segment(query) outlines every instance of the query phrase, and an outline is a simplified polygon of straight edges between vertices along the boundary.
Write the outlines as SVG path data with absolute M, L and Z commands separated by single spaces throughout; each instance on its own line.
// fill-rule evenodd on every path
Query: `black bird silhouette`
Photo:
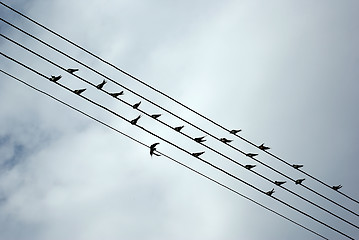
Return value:
M 269 196 L 270 196 L 275 192 L 274 189 L 273 187 L 273 189 L 265 193 L 268 195 Z
M 275 181 L 274 183 L 279 186 L 286 183 L 286 181 Z
M 204 136 L 200 137 L 194 138 L 194 141 L 199 142 L 197 143 L 201 143 L 207 141 L 203 138 L 206 136 Z
M 86 89 L 85 87 L 84 89 L 80 89 L 72 91 L 76 94 L 79 95 L 85 91 Z
M 304 166 L 302 165 L 293 164 L 292 166 L 293 168 L 298 169 Z
M 98 89 L 102 89 L 103 87 L 107 82 L 108 81 L 103 80 L 103 81 L 95 87 Z
M 295 184 L 300 184 L 306 179 L 297 179 L 296 181 L 295 179 Z
M 61 75 L 57 76 L 55 76 L 51 75 L 50 81 L 57 82 L 58 80 L 62 78 L 62 76 Z
M 124 95 L 124 93 L 122 90 L 121 92 L 115 93 L 109 93 L 109 95 L 115 98 L 116 98 L 120 95 Z
M 68 72 L 72 74 L 73 73 L 79 70 L 80 69 L 74 69 L 70 68 L 66 70 Z
M 174 127 L 174 130 L 178 132 L 180 132 L 184 126 L 177 126 L 179 127 Z
M 241 129 L 235 130 L 237 129 L 232 129 L 234 130 L 230 130 L 230 133 L 235 135 L 236 134 L 242 131 Z
M 220 138 L 220 141 L 224 143 L 229 143 L 233 141 L 234 140 L 229 140 L 225 138 Z
M 132 125 L 136 125 L 138 120 L 142 117 L 141 116 L 140 114 L 138 117 L 130 121 L 130 122 Z
M 257 166 L 255 165 L 245 165 L 245 168 L 249 170 Z
M 156 119 L 162 115 L 160 114 L 152 114 L 151 117 L 155 119 Z
M 245 154 L 247 157 L 251 157 L 251 158 L 256 156 L 259 154 L 251 153 L 247 153 Z
M 157 150 L 156 147 L 159 143 L 155 143 L 151 145 L 150 148 L 150 154 L 151 158 L 153 156 L 151 155 L 160 156 L 160 154 L 156 154 L 155 151 Z
M 336 186 L 332 186 L 332 189 L 336 190 L 336 191 L 340 189 L 341 187 L 342 189 L 342 185 L 338 185 Z
M 138 109 L 139 105 L 140 107 L 141 102 L 142 101 L 139 102 L 132 105 L 133 109 Z
M 198 152 L 192 153 L 192 156 L 197 157 L 198 157 L 204 153 L 206 153 L 204 151 L 202 152 Z
M 270 148 L 266 146 L 265 147 L 263 142 L 259 147 L 259 149 L 263 150 L 264 151 L 271 149 Z

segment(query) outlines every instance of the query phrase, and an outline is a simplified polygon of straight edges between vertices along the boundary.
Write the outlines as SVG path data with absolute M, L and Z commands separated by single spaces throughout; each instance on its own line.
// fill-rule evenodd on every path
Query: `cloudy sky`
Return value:
M 265 142 L 273 153 L 292 163 L 305 164 L 303 170 L 331 185 L 343 184 L 341 191 L 359 200 L 358 181 L 359 103 L 359 18 L 357 1 L 203 1 L 152 1 L 100 0 L 3 1 L 41 23 L 226 127 L 243 129 L 241 136 L 258 144 Z M 150 157 L 148 149 L 0 73 L 0 239 L 87 239 L 251 239 L 321 239 L 311 233 L 163 157 Z M 213 169 L 166 143 L 46 80 L 1 56 L 0 68 L 57 97 L 147 144 L 161 142 L 157 149 L 200 171 L 330 239 L 346 239 L 344 236 L 296 212 L 261 193 Z M 92 57 L 0 5 L 1 17 L 67 53 L 218 137 L 234 138 L 232 145 L 244 151 L 259 152 L 251 146 Z M 72 89 L 87 88 L 83 95 L 104 105 L 128 119 L 134 119 L 139 113 L 1 37 L 0 51 L 47 75 L 62 75 L 61 83 Z M 274 185 L 247 171 L 144 115 L 139 124 L 191 152 L 206 151 L 203 158 L 265 191 L 272 189 Z M 1 22 L 0 32 L 66 68 L 80 68 L 78 75 L 95 84 L 102 82 L 102 77 Z M 359 230 L 275 186 L 275 196 L 354 238 L 359 239 Z M 295 179 L 306 178 L 305 185 L 359 214 L 359 205 L 261 152 L 257 158 Z M 255 171 L 273 180 L 288 180 L 208 136 L 206 144 L 243 164 L 257 164 Z M 287 181 L 286 187 L 352 223 L 358 223 L 358 217 L 299 186 Z M 186 125 L 182 132 L 194 137 L 203 136 L 202 132 L 142 100 L 141 109 L 150 113 L 163 113 L 160 119 L 172 126 Z M 132 104 L 141 100 L 126 90 L 122 99 Z M 121 87 L 109 82 L 103 88 L 110 92 L 122 91 Z

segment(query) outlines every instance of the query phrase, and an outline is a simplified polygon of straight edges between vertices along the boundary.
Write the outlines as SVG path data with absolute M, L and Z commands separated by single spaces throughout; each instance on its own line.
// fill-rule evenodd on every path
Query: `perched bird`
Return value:
M 264 151 L 271 149 L 270 148 L 266 146 L 265 147 L 263 142 L 259 147 L 259 149 L 263 150 Z
M 274 183 L 279 186 L 286 183 L 286 181 L 275 181 Z
M 202 152 L 198 152 L 192 153 L 192 156 L 197 157 L 198 157 L 204 153 L 206 153 L 204 151 Z
M 179 127 L 174 127 L 174 130 L 178 132 L 180 132 L 184 126 L 177 126 Z
M 155 119 L 156 119 L 162 115 L 160 114 L 152 114 L 151 117 Z
M 336 186 L 332 186 L 332 189 L 336 190 L 336 191 L 340 189 L 341 187 L 342 189 L 342 185 L 338 185 Z
M 206 141 L 204 138 L 205 136 L 201 137 L 199 137 L 192 139 L 195 141 L 199 143 L 201 143 Z
M 293 164 L 292 166 L 293 168 L 298 169 L 304 166 L 302 165 Z
M 220 138 L 220 141 L 227 144 L 228 143 L 232 142 L 234 140 L 229 140 L 225 138 Z
M 256 156 L 259 154 L 251 153 L 247 153 L 245 154 L 247 157 L 251 157 L 251 158 Z
M 51 75 L 50 81 L 57 82 L 58 80 L 62 78 L 62 76 L 61 75 L 57 76 L 55 76 Z
M 137 103 L 136 102 L 133 106 L 132 104 L 133 109 L 138 109 L 139 105 L 140 107 L 141 101 Z
M 142 117 L 141 116 L 140 114 L 138 117 L 130 121 L 130 122 L 132 125 L 136 125 L 138 120 Z
M 269 196 L 270 196 L 275 192 L 274 189 L 273 187 L 273 189 L 265 193 L 268 195 Z
M 234 130 L 230 130 L 230 133 L 235 135 L 236 134 L 242 131 L 241 129 L 235 130 L 237 129 L 232 129 Z
M 306 179 L 297 179 L 296 181 L 295 179 L 295 184 L 300 184 Z
M 86 89 L 85 87 L 84 89 L 80 89 L 72 91 L 76 94 L 79 95 L 85 91 Z
M 68 72 L 72 74 L 73 73 L 79 70 L 80 69 L 74 69 L 70 68 L 66 70 Z
M 98 89 L 102 89 L 103 87 L 107 82 L 108 81 L 103 80 L 100 84 L 96 85 L 97 90 Z
M 116 98 L 120 95 L 124 95 L 124 93 L 122 90 L 121 92 L 115 93 L 109 93 L 109 95 L 115 98 Z
M 155 151 L 157 150 L 156 147 L 159 143 L 155 143 L 151 145 L 150 148 L 150 154 L 151 158 L 153 156 L 151 155 L 160 156 L 160 154 L 156 154 Z
M 249 170 L 257 166 L 255 165 L 245 165 L 245 168 Z

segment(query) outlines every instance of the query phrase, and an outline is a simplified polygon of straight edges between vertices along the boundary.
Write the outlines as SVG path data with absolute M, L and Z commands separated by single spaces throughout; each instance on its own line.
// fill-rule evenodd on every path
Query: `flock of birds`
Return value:
M 156 146 L 161 143 L 154 143 L 149 147 L 150 151 L 150 156 L 161 156 L 157 151 Z M 62 78 L 62 75 L 54 76 L 52 74 L 49 81 L 56 82 Z M 124 91 L 109 93 L 109 95 L 115 98 L 124 94 Z M 204 136 L 200 137 L 196 137 L 192 139 L 198 143 L 202 143 L 206 141 Z M 72 92 L 80 96 L 87 88 L 83 88 L 81 89 L 76 89 Z M 194 152 L 190 154 L 198 159 L 200 155 L 205 154 L 205 150 L 200 152 Z M 96 89 L 102 89 L 107 82 L 105 79 L 100 84 L 96 85 Z M 129 122 L 133 125 L 136 125 L 141 117 L 141 113 L 139 116 Z M 266 146 L 263 143 L 257 147 L 261 150 L 266 151 L 270 149 L 270 148 Z M 225 144 L 229 144 L 233 141 L 226 138 L 220 138 L 219 140 Z M 71 74 L 76 73 L 79 69 L 68 68 L 66 71 Z M 241 129 L 234 129 L 230 130 L 230 134 L 235 135 L 241 131 Z M 132 109 L 138 109 L 142 101 L 140 101 L 132 105 Z M 176 127 L 172 128 L 179 133 L 184 127 L 184 125 Z M 245 155 L 248 157 L 253 158 L 259 154 L 253 153 L 246 153 Z M 295 182 L 296 185 L 301 184 L 306 178 L 296 179 Z M 286 183 L 286 181 L 275 181 L 274 184 L 280 186 Z M 257 166 L 248 164 L 243 167 L 249 170 Z M 303 168 L 303 165 L 294 164 L 291 166 L 295 169 Z M 341 185 L 335 185 L 331 188 L 336 191 L 343 187 Z M 275 192 L 274 188 L 271 190 L 264 193 L 270 196 Z M 155 119 L 159 118 L 162 114 L 152 114 L 151 117 Z

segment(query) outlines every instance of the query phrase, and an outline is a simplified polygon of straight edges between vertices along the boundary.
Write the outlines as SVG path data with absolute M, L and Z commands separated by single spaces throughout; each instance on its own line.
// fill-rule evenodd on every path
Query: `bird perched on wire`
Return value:
M 279 186 L 281 186 L 281 185 L 286 183 L 286 181 L 275 181 L 274 183 Z
M 244 167 L 249 170 L 257 166 L 255 165 L 245 165 Z
M 201 136 L 203 137 L 199 137 L 192 139 L 195 141 L 199 143 L 201 143 L 207 141 L 203 138 L 206 136 Z
M 185 126 L 177 126 L 179 127 L 174 127 L 174 129 L 175 131 L 180 132 L 183 128 Z
M 98 89 L 102 89 L 103 87 L 107 82 L 108 81 L 103 80 L 100 84 L 96 85 L 97 90 Z
M 58 80 L 62 78 L 62 76 L 61 75 L 57 76 L 55 76 L 51 75 L 50 81 L 57 82 Z
M 70 68 L 66 70 L 68 72 L 72 74 L 80 69 L 74 69 Z
M 155 119 L 159 118 L 161 115 L 162 114 L 152 114 L 151 117 Z
M 298 169 L 304 166 L 302 165 L 293 164 L 292 166 L 293 168 Z
M 75 94 L 80 95 L 82 94 L 80 93 L 82 93 L 87 89 L 85 88 L 83 89 L 78 89 L 73 91 Z
M 109 93 L 109 95 L 115 98 L 116 98 L 121 95 L 124 95 L 124 93 L 122 90 L 121 92 L 115 93 Z
M 141 115 L 139 115 L 139 116 L 129 122 L 133 125 L 136 125 L 138 121 L 141 117 Z
M 132 105 L 133 109 L 138 109 L 139 105 L 140 107 L 141 102 L 142 101 L 139 102 Z
M 263 142 L 259 147 L 259 149 L 263 150 L 264 151 L 271 149 L 270 148 L 266 146 L 265 147 Z
M 150 148 L 150 154 L 151 158 L 153 156 L 151 155 L 160 156 L 160 154 L 156 154 L 155 151 L 157 150 L 156 147 L 159 143 L 155 143 L 151 145 Z
M 275 192 L 274 189 L 273 187 L 273 189 L 265 193 L 268 195 L 269 196 L 270 196 Z
M 342 189 L 342 185 L 338 185 L 336 186 L 332 186 L 332 189 L 336 190 L 336 191 L 340 189 L 341 187 Z
M 251 157 L 252 158 L 258 155 L 259 154 L 251 153 L 247 153 L 245 154 L 247 157 Z
M 198 152 L 192 153 L 190 154 L 195 157 L 198 157 L 206 152 L 202 151 L 202 152 Z
M 243 130 L 239 129 L 237 130 L 235 129 L 231 130 L 230 129 L 230 133 L 235 135 Z
M 296 181 L 295 179 L 295 184 L 300 184 L 306 179 L 297 179 Z
M 230 140 L 225 138 L 222 138 L 218 139 L 222 142 L 227 144 L 228 143 L 232 142 L 234 140 Z

